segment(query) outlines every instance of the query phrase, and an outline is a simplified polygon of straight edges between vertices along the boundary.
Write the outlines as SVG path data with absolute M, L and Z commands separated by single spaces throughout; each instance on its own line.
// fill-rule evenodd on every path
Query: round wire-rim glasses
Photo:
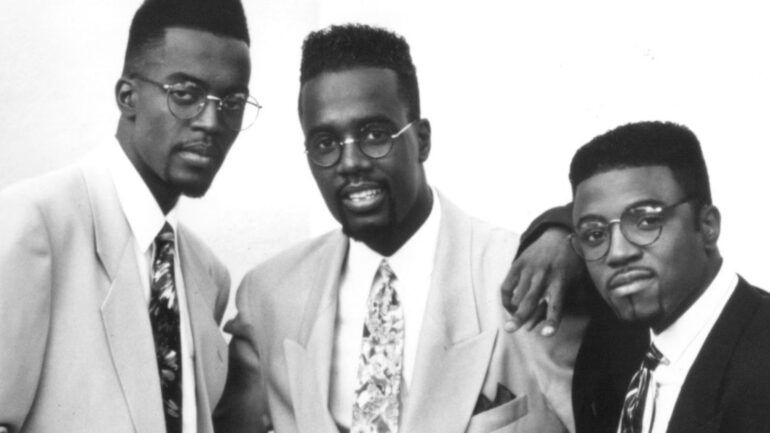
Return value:
M 394 141 L 421 119 L 415 119 L 407 124 L 394 134 L 375 134 L 371 136 L 365 132 L 360 137 L 356 138 L 351 137 L 345 140 L 333 139 L 328 142 L 316 143 L 313 138 L 305 145 L 305 152 L 311 162 L 318 166 L 326 168 L 335 165 L 341 158 L 343 146 L 348 145 L 356 144 L 361 153 L 372 159 L 379 159 L 388 155 L 393 147 Z M 379 126 L 373 129 L 383 129 Z M 368 131 L 365 127 L 364 131 Z
M 238 132 L 246 129 L 254 124 L 262 107 L 257 100 L 246 92 L 237 92 L 220 97 L 210 94 L 201 86 L 193 82 L 161 83 L 138 74 L 130 74 L 132 78 L 154 85 L 166 93 L 168 109 L 174 117 L 180 120 L 188 120 L 196 117 L 202 113 L 209 101 L 213 101 L 216 105 L 217 110 L 228 129 Z
M 612 229 L 612 224 L 618 224 L 621 232 L 627 241 L 638 247 L 646 247 L 657 241 L 660 237 L 664 226 L 672 210 L 678 206 L 694 200 L 694 198 L 689 196 L 670 205 L 647 204 L 641 205 L 633 205 L 625 209 L 619 218 L 607 222 L 600 220 L 594 219 L 580 223 L 569 236 L 570 244 L 577 255 L 589 262 L 600 260 L 607 256 L 611 245 Z

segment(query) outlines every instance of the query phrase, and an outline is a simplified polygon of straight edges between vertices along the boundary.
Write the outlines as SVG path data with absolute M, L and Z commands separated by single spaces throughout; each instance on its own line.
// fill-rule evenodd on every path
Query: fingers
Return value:
M 519 274 L 520 268 L 517 261 L 514 261 L 505 278 L 501 287 L 501 297 L 503 306 L 510 314 L 514 314 L 516 312 L 517 306 L 513 301 L 513 297 L 519 282 Z
M 514 307 L 508 310 L 512 315 L 503 328 L 508 332 L 514 332 L 534 317 L 543 291 L 542 285 L 544 276 L 542 272 L 536 272 L 530 276 L 530 272 L 526 268 L 522 272 L 516 288 L 514 289 L 511 301 Z
M 550 282 L 549 287 L 546 292 L 546 299 L 548 299 L 545 319 L 543 327 L 541 329 L 541 335 L 548 337 L 554 335 L 558 329 L 562 318 L 566 287 L 560 279 L 555 279 Z
M 539 300 L 532 313 L 531 317 L 528 322 L 527 331 L 531 331 L 537 327 L 546 317 L 546 314 L 548 306 L 548 301 L 547 297 L 543 297 L 539 299 Z

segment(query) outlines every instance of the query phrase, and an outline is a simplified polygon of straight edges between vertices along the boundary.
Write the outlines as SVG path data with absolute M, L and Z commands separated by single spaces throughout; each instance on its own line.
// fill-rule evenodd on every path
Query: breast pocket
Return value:
M 528 411 L 527 396 L 523 395 L 499 406 L 480 413 L 472 417 L 465 433 L 504 433 L 509 431 L 508 427 L 513 427 L 517 420 L 527 415 Z

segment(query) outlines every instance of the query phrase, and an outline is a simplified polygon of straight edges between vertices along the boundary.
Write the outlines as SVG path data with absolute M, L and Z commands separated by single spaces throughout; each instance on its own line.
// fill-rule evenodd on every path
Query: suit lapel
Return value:
M 178 233 L 180 257 L 194 347 L 194 358 L 198 427 L 201 432 L 213 432 L 211 417 L 211 401 L 216 402 L 223 391 L 226 375 L 227 348 L 214 317 L 213 307 L 216 303 L 216 285 L 207 272 L 207 268 L 195 251 L 186 243 L 185 228 L 179 224 Z
M 471 270 L 472 232 L 469 219 L 461 213 L 449 202 L 442 198 L 442 213 L 431 285 L 419 340 L 413 375 L 404 410 L 402 425 L 402 431 L 425 431 L 464 432 L 482 386 L 497 335 L 497 329 L 481 333 L 477 312 Z
M 299 332 L 296 340 L 286 339 L 283 345 L 286 358 L 291 393 L 298 430 L 302 432 L 338 432 L 335 423 L 329 411 L 329 394 L 331 365 L 333 353 L 335 324 L 340 277 L 347 253 L 348 239 L 340 232 L 336 232 L 322 251 L 310 258 L 309 269 L 318 270 L 316 280 L 308 282 L 306 288 L 306 301 Z
M 149 433 L 162 431 L 165 427 L 157 368 L 148 368 L 147 360 L 155 361 L 155 351 L 150 324 L 145 300 L 142 294 L 135 254 L 131 244 L 133 237 L 120 205 L 113 185 L 103 168 L 90 166 L 83 169 L 91 205 L 97 254 L 110 281 L 110 285 L 101 308 L 103 323 L 113 361 L 134 426 L 138 433 Z
M 720 416 L 720 392 L 734 348 L 760 304 L 753 297 L 745 281 L 741 279 L 737 287 L 720 315 L 697 357 L 684 382 L 668 428 L 668 432 L 701 432 L 703 426 L 710 426 L 713 430 Z

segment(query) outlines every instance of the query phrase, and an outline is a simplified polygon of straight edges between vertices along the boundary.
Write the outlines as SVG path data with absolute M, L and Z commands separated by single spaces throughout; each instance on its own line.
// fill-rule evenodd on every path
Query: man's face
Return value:
M 347 144 L 342 147 L 342 154 L 338 162 L 330 167 L 321 167 L 309 162 L 312 173 L 329 210 L 348 235 L 361 240 L 374 233 L 383 237 L 409 226 L 417 229 L 430 210 L 431 199 L 422 164 L 427 159 L 430 147 L 430 130 L 426 121 L 418 121 L 393 141 L 393 147 L 385 157 L 373 160 L 362 153 L 357 145 Z M 394 134 L 409 123 L 407 106 L 399 95 L 397 75 L 390 69 L 369 67 L 324 73 L 304 84 L 300 97 L 302 127 L 307 141 L 322 136 L 340 140 L 358 138 L 367 131 Z
M 177 197 L 182 194 L 194 197 L 202 196 L 208 189 L 238 133 L 227 128 L 221 119 L 215 101 L 210 101 L 198 116 L 185 120 L 178 119 L 169 111 L 165 90 L 136 78 L 133 82 L 133 127 L 130 143 L 124 146 L 126 153 L 156 198 L 172 196 Z M 236 92 L 248 91 L 250 64 L 248 47 L 245 42 L 203 31 L 181 28 L 169 28 L 163 42 L 147 50 L 139 73 L 149 79 L 163 84 L 192 83 L 200 85 L 210 94 L 220 97 Z
M 655 329 L 656 325 L 669 324 L 700 294 L 708 282 L 707 244 L 702 227 L 696 227 L 693 201 L 671 208 L 666 218 L 659 239 L 648 246 L 640 247 L 629 242 L 622 233 L 618 224 L 611 225 L 610 247 L 605 257 L 595 261 L 586 262 L 588 270 L 602 297 L 622 320 L 645 322 Z M 573 225 L 598 217 L 606 222 L 620 217 L 627 207 L 645 204 L 671 205 L 686 198 L 669 167 L 659 166 L 616 169 L 595 175 L 580 183 L 574 192 Z

